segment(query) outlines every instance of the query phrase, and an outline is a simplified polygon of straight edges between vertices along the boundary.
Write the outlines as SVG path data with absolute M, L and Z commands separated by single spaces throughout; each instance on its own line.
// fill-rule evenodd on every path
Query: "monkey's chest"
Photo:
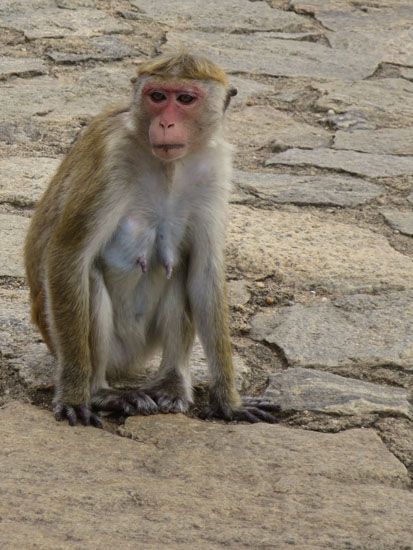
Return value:
M 167 217 L 150 221 L 144 220 L 136 216 L 129 215 L 121 220 L 115 232 L 103 251 L 102 258 L 107 268 L 120 274 L 136 274 L 147 273 L 159 266 L 163 266 L 166 275 L 169 279 L 178 260 L 178 250 L 182 242 L 184 230 L 182 224 L 176 225 Z

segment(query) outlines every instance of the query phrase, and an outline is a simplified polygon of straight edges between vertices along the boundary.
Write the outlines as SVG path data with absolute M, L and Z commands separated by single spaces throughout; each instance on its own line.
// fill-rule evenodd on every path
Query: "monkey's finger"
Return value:
M 103 429 L 103 424 L 101 420 L 96 414 L 92 413 L 91 412 L 90 419 L 90 424 L 95 427 L 101 429 Z
M 269 423 L 277 423 L 278 421 L 274 416 L 265 410 L 260 409 L 262 408 L 254 407 L 250 407 L 252 408 L 248 408 L 248 412 L 252 413 L 255 416 L 261 421 Z
M 69 406 L 64 406 L 64 412 L 65 416 L 67 419 L 70 426 L 76 426 L 77 424 L 77 416 L 75 411 L 73 407 Z
M 281 412 L 281 407 L 277 404 L 266 399 L 260 398 L 255 398 L 247 397 L 242 399 L 243 405 L 247 407 L 255 407 L 265 411 L 272 412 Z
M 55 419 L 58 421 L 62 421 L 65 419 L 65 415 L 63 411 L 64 407 L 60 404 L 55 404 L 53 410 Z
M 158 406 L 154 400 L 148 395 L 142 391 L 133 391 L 126 395 L 127 400 L 133 405 L 135 410 L 134 414 L 150 415 L 159 412 Z
M 257 423 L 261 421 L 261 419 L 247 409 L 239 409 L 241 410 L 234 411 L 233 418 L 233 420 L 240 421 L 245 421 L 251 423 Z

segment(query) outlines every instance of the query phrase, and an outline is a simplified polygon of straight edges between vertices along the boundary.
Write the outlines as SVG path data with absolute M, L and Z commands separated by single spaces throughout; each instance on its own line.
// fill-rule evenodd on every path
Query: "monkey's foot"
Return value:
M 157 384 L 155 383 L 151 386 L 145 387 L 145 391 L 149 394 L 156 403 L 160 412 L 163 413 L 184 413 L 188 411 L 191 401 L 185 394 L 184 389 L 179 387 L 174 388 L 170 388 L 167 383 L 163 384 L 161 383 Z
M 54 404 L 53 410 L 55 419 L 59 421 L 68 420 L 69 426 L 76 426 L 79 422 L 86 426 L 90 425 L 99 428 L 103 428 L 102 422 L 98 416 L 92 412 L 88 405 L 84 404 L 73 406 L 58 402 Z
M 93 409 L 129 416 L 134 415 L 149 415 L 159 413 L 157 404 L 154 401 L 146 392 L 136 389 L 127 390 L 101 389 L 91 399 Z
M 242 406 L 234 409 L 228 406 L 222 405 L 211 405 L 199 414 L 202 419 L 222 419 L 228 421 L 242 421 L 252 423 L 262 422 L 273 423 L 279 422 L 278 421 L 274 414 L 280 412 L 280 407 L 277 405 L 267 400 L 258 398 L 247 398 L 243 398 Z

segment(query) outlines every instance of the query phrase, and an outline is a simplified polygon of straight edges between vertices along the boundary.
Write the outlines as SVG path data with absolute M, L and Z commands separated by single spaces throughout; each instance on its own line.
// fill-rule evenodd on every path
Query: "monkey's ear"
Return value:
M 235 87 L 231 87 L 227 92 L 226 97 L 224 103 L 224 112 L 226 111 L 230 103 L 232 97 L 236 96 L 238 92 L 238 91 Z

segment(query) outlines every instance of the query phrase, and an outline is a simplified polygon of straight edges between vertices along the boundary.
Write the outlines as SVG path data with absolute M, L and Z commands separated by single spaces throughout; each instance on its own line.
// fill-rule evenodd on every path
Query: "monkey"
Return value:
M 224 119 L 231 97 L 236 94 L 223 70 L 207 58 L 182 52 L 142 61 L 133 82 L 133 95 L 129 105 L 108 110 L 97 116 L 76 140 L 62 162 L 37 206 L 26 238 L 24 256 L 32 308 L 32 317 L 49 349 L 58 358 L 53 408 L 55 419 L 102 428 L 101 412 L 126 415 L 187 412 L 193 401 L 189 364 L 194 337 L 197 331 L 206 354 L 210 371 L 209 405 L 201 417 L 254 422 L 275 422 L 276 407 L 264 400 L 249 398 L 242 400 L 235 386 L 225 285 L 224 244 L 233 150 L 224 137 Z M 159 347 L 163 351 L 158 373 L 138 388 L 116 389 L 109 382 L 141 370 L 149 356 Z

